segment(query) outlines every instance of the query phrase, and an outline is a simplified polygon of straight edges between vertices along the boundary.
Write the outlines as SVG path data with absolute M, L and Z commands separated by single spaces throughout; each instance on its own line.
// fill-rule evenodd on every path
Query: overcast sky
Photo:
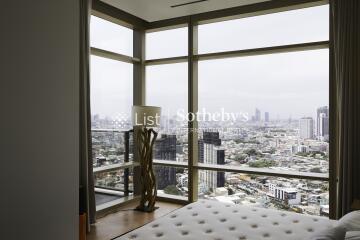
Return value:
M 269 111 L 271 119 L 280 118 L 311 116 L 315 118 L 315 112 L 318 107 L 328 105 L 329 75 L 328 49 L 310 51 L 225 59 L 204 61 L 199 62 L 199 107 L 213 112 L 218 111 L 222 108 L 230 112 L 249 112 L 250 116 L 254 114 L 255 108 L 259 108 L 262 112 Z M 266 15 L 199 26 L 199 53 L 203 53 L 234 50 L 328 40 L 328 6 L 322 6 L 313 8 Z M 132 102 L 132 70 L 133 65 L 92 56 L 91 61 L 91 100 L 92 113 L 104 116 L 114 116 L 118 113 L 130 113 Z M 147 83 L 147 104 L 161 106 L 164 113 L 175 114 L 178 109 L 187 109 L 187 63 L 148 66 L 146 71 Z M 91 25 L 91 46 L 130 55 L 132 54 L 132 35 L 131 30 L 113 25 L 93 17 Z M 166 31 L 147 34 L 147 59 L 187 55 L 187 28 Z

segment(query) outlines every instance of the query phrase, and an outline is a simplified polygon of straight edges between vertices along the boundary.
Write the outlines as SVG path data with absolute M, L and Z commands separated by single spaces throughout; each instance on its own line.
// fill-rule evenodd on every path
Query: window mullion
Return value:
M 197 23 L 195 23 L 190 19 L 189 23 L 188 32 L 188 89 L 189 87 L 188 94 L 189 99 L 188 104 L 188 110 L 189 114 L 196 114 L 198 110 L 198 62 L 194 57 L 198 51 L 198 28 Z M 189 129 L 188 135 L 189 147 L 189 159 L 188 163 L 189 169 L 189 179 L 188 183 L 189 189 L 189 202 L 193 202 L 197 200 L 198 194 L 198 170 L 193 166 L 196 166 L 198 161 L 198 123 L 196 119 L 192 120 L 194 121 L 189 121 L 188 125 Z

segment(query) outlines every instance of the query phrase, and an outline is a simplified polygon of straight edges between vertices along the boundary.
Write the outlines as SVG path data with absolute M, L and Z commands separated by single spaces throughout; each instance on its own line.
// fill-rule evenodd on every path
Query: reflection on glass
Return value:
M 321 50 L 227 59 L 206 61 L 199 62 L 199 139 L 199 162 L 201 163 L 260 168 L 269 168 L 284 171 L 295 171 L 321 173 L 329 173 L 329 110 L 328 106 L 329 98 L 329 65 L 328 50 Z
M 207 24 L 199 26 L 198 34 L 199 38 L 199 53 L 206 53 L 246 49 L 294 44 L 309 42 L 326 41 L 329 39 L 329 5 L 301 9 L 257 16 L 237 19 L 233 20 Z
M 161 196 L 171 195 L 174 196 L 186 198 L 188 194 L 188 170 L 184 168 L 179 168 L 163 166 L 156 166 L 155 164 L 154 171 L 156 176 L 158 195 Z
M 154 158 L 157 159 L 182 162 L 187 161 L 188 143 L 187 120 L 180 117 L 187 112 L 187 63 L 179 63 L 177 64 L 173 64 L 150 66 L 146 67 L 147 85 L 147 105 L 156 106 L 161 107 L 161 127 L 158 129 L 159 135 L 154 147 Z
M 169 30 L 154 32 L 146 33 L 146 59 L 153 59 L 173 57 L 182 56 L 186 56 L 188 52 L 187 45 L 188 47 L 188 40 L 187 36 L 188 32 L 188 28 L 186 27 L 184 28 L 178 28 Z
M 102 188 L 112 190 L 120 191 L 124 193 L 124 195 L 128 185 L 128 191 L 133 191 L 133 173 L 132 169 L 120 169 L 118 170 L 117 170 L 105 172 L 94 173 L 94 180 L 95 188 Z
M 305 214 L 312 215 L 329 216 L 329 191 L 327 182 L 309 180 L 295 179 L 290 179 L 278 177 L 260 176 L 244 174 L 217 172 L 206 170 L 199 172 L 199 198 L 214 200 L 230 204 L 238 204 L 250 206 L 276 209 L 290 211 Z
M 133 30 L 130 29 L 95 16 L 91 16 L 90 31 L 90 43 L 91 47 L 93 47 L 129 56 L 133 56 Z

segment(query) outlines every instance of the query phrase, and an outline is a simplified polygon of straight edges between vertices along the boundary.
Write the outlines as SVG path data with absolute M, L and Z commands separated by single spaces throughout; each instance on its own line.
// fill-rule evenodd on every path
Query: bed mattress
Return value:
M 200 200 L 200 201 L 190 204 L 156 220 L 144 226 L 115 239 L 118 240 L 133 239 L 156 240 L 162 240 L 166 239 L 177 240 L 221 240 L 262 239 L 284 240 L 291 239 L 307 239 L 313 232 L 322 230 L 333 226 L 335 222 L 323 217 L 311 216 L 277 210 L 252 207 L 241 205 L 232 205 L 210 200 Z

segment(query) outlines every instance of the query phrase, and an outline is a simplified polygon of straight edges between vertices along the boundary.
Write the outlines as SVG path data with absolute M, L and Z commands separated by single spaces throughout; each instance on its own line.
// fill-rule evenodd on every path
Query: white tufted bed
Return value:
M 290 239 L 307 239 L 315 231 L 320 231 L 333 226 L 335 222 L 326 218 L 309 216 L 294 213 L 268 209 L 258 208 L 241 205 L 228 205 L 220 202 L 207 200 L 202 200 L 188 205 L 152 222 L 140 228 L 126 234 L 116 239 L 117 240 L 133 239 L 150 240 L 162 240 L 166 239 L 177 240 L 229 240 L 252 239 L 250 240 L 265 239 L 281 240 Z

